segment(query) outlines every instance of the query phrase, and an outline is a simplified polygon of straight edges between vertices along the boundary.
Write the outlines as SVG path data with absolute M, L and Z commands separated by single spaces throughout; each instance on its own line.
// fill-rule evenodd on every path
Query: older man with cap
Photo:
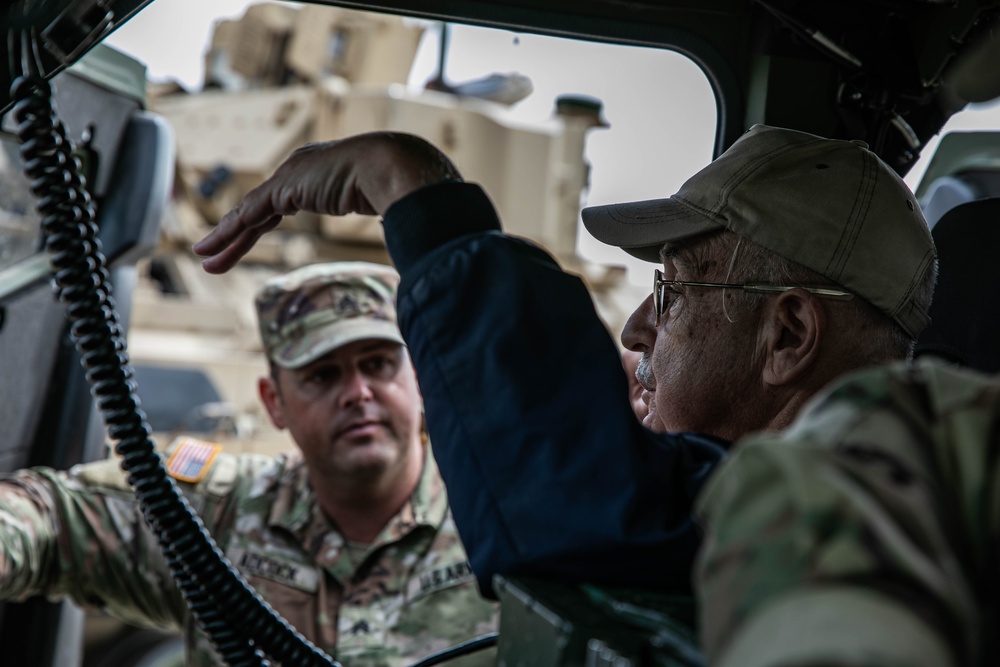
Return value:
M 642 428 L 631 411 L 619 357 L 581 280 L 562 272 L 551 256 L 527 241 L 502 234 L 495 211 L 481 188 L 464 182 L 449 160 L 426 142 L 410 135 L 375 133 L 299 148 L 264 184 L 249 193 L 196 248 L 209 272 L 225 271 L 284 215 L 299 211 L 382 213 L 387 247 L 402 278 L 398 301 L 401 328 L 419 375 L 435 454 L 452 498 L 456 519 L 481 587 L 489 594 L 494 574 L 522 573 L 578 581 L 686 590 L 699 537 L 692 516 L 692 502 L 729 441 L 755 430 L 786 425 L 808 397 L 846 370 L 906 356 L 926 317 L 934 280 L 935 252 L 927 227 L 909 189 L 863 143 L 830 140 L 795 131 L 757 125 L 667 200 L 584 210 L 584 220 L 593 234 L 663 266 L 655 271 L 653 293 L 634 312 L 622 337 L 627 347 L 644 353 L 638 372 L 651 406 Z
M 735 440 L 749 431 L 781 428 L 791 421 L 808 398 L 844 371 L 911 357 L 917 335 L 926 327 L 935 274 L 935 249 L 922 215 L 906 185 L 860 141 L 830 141 L 806 134 L 756 125 L 723 155 L 693 177 L 670 199 L 585 208 L 584 223 L 596 238 L 663 267 L 654 271 L 653 294 L 633 313 L 621 337 L 625 346 L 645 354 L 637 375 L 650 395 L 646 426 L 659 431 L 700 431 Z
M 165 464 L 230 561 L 270 604 L 304 636 L 346 665 L 401 666 L 497 629 L 497 605 L 481 598 L 451 517 L 445 490 L 426 442 L 421 400 L 414 371 L 397 327 L 395 301 L 398 276 L 390 266 L 351 262 L 308 266 L 268 281 L 256 296 L 260 332 L 272 373 L 259 381 L 260 395 L 275 426 L 288 429 L 299 451 L 275 457 L 225 454 L 217 444 L 182 437 L 168 448 Z M 31 468 L 0 478 L 0 597 L 13 600 L 39 594 L 63 594 L 137 625 L 182 630 L 185 635 L 185 666 L 198 667 L 220 664 L 205 636 L 197 629 L 115 461 L 101 461 L 62 472 Z M 465 657 L 469 664 L 492 664 L 489 651 Z

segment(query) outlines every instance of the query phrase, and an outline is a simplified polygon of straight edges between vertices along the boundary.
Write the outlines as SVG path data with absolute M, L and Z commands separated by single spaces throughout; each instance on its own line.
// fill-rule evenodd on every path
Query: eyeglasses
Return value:
M 679 286 L 718 288 L 733 288 L 756 293 L 779 293 L 794 289 L 802 289 L 820 297 L 846 301 L 855 297 L 852 293 L 837 289 L 821 287 L 768 285 L 764 284 L 744 284 L 667 280 L 659 269 L 655 269 L 653 287 L 652 291 L 655 315 L 655 326 L 659 326 L 660 319 L 668 303 L 666 296 L 666 289 Z

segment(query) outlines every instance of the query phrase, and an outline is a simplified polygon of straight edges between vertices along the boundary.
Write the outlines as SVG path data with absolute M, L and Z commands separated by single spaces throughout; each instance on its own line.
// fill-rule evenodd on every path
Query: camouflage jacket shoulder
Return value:
M 1000 534 L 1000 380 L 926 361 L 911 365 L 902 364 L 853 374 L 816 398 L 782 434 L 753 436 L 740 443 L 713 477 L 698 504 L 706 535 L 696 577 L 702 601 L 702 637 L 712 664 L 769 665 L 788 660 L 836 665 L 992 665 L 999 653 L 986 625 L 995 615 L 1000 592 L 995 561 Z

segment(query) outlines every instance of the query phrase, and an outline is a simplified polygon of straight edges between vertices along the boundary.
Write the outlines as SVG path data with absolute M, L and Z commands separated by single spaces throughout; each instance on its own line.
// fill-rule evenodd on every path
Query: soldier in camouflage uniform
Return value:
M 259 381 L 262 399 L 277 427 L 289 429 L 300 451 L 277 457 L 223 454 L 218 445 L 182 437 L 169 448 L 166 464 L 230 561 L 277 611 L 314 643 L 347 665 L 404 665 L 452 645 L 497 629 L 498 608 L 481 597 L 451 516 L 445 491 L 424 435 L 420 396 L 411 364 L 397 328 L 394 300 L 398 277 L 392 268 L 364 263 L 336 263 L 306 267 L 267 283 L 256 296 L 262 341 L 271 363 L 271 375 Z M 32 595 L 69 596 L 82 605 L 101 608 L 133 625 L 184 630 L 187 666 L 219 665 L 206 638 L 195 627 L 115 460 L 77 466 L 67 473 L 38 468 L 0 478 L 0 596 L 18 600 Z M 470 655 L 459 663 L 492 664 L 493 650 Z
M 1000 590 L 997 559 L 1000 536 L 1000 380 L 924 361 L 912 367 L 898 365 L 853 376 L 816 400 L 785 433 L 777 436 L 758 436 L 742 443 L 713 477 L 699 503 L 708 534 L 697 572 L 702 600 L 702 637 L 711 665 L 750 667 L 790 665 L 917 667 L 983 666 L 1000 664 L 996 628 Z

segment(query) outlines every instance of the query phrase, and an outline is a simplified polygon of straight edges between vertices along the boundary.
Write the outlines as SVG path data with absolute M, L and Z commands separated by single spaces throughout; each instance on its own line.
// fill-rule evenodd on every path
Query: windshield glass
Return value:
M 663 50 L 596 43 L 460 25 L 448 25 L 444 80 L 454 85 L 480 80 L 493 74 L 526 76 L 532 92 L 514 104 L 492 104 L 486 111 L 507 123 L 541 127 L 552 125 L 557 97 L 568 95 L 592 98 L 602 103 L 601 116 L 608 126 L 587 133 L 584 157 L 590 168 L 589 189 L 581 193 L 581 206 L 670 196 L 686 178 L 711 160 L 716 124 L 716 103 L 706 77 L 694 63 L 681 54 Z M 151 81 L 175 80 L 193 94 L 203 89 L 205 78 L 204 56 L 218 20 L 238 20 L 253 3 L 239 0 L 204 3 L 185 0 L 153 3 L 104 41 L 146 63 Z M 408 91 L 417 95 L 440 71 L 441 23 L 407 20 L 423 30 L 406 83 Z M 579 253 L 588 260 L 634 267 L 628 283 L 646 288 L 648 271 L 621 250 L 601 245 L 583 232 L 579 237 Z M 326 43 L 330 52 L 347 48 L 342 34 Z M 299 9 L 296 3 L 266 3 Z

